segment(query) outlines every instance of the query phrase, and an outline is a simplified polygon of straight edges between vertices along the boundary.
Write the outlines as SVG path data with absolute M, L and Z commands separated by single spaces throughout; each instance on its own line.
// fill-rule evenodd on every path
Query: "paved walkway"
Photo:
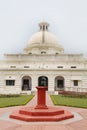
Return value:
M 80 120 L 76 121 L 70 121 L 69 123 L 69 120 L 66 124 L 66 121 L 60 122 L 33 122 L 35 123 L 31 122 L 27 123 L 25 122 L 12 119 L 9 119 L 8 117 L 9 113 L 15 110 L 21 109 L 19 108 L 23 106 L 18 107 L 20 106 L 18 106 L 16 107 L 0 108 L 0 130 L 87 130 L 87 109 L 77 108 L 70 107 L 58 106 L 59 107 L 63 107 L 61 108 L 66 109 L 70 111 L 74 112 L 78 114 L 82 117 Z M 29 106 L 35 106 L 37 104 L 36 101 L 36 95 L 31 102 L 30 100 L 30 102 L 26 105 Z M 53 104 L 51 100 L 49 95 L 47 95 L 47 104 L 48 106 L 52 106 Z

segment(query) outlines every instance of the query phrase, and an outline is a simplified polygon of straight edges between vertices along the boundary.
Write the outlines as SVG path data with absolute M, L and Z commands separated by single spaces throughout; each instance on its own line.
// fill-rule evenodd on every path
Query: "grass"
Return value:
M 35 95 L 0 95 L 0 108 L 5 107 L 18 106 L 27 104 L 34 96 Z
M 87 108 L 87 98 L 73 97 L 68 97 L 57 95 L 51 95 L 51 98 L 55 106 L 56 105 L 67 106 L 74 107 L 83 108 Z

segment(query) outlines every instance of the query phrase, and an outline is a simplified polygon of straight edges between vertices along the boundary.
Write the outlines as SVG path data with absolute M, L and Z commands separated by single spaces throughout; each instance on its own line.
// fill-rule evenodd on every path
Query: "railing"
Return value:
M 65 91 L 69 91 L 82 92 L 87 92 L 87 87 L 65 87 Z

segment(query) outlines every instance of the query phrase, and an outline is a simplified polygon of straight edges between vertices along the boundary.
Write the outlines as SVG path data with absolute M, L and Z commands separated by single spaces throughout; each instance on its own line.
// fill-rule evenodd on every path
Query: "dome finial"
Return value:
M 41 22 L 39 23 L 40 31 L 48 31 L 49 24 L 46 22 Z

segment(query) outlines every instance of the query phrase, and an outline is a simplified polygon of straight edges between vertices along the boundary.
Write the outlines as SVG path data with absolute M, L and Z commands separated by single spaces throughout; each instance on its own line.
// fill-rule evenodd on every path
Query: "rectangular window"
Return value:
M 14 86 L 15 84 L 15 80 L 6 80 L 6 86 Z
M 63 68 L 63 66 L 57 66 L 57 68 Z
M 16 66 L 10 66 L 10 68 L 16 68 Z
M 76 68 L 76 66 L 71 66 L 71 68 Z
M 42 51 L 41 54 L 46 54 L 46 52 L 44 51 Z
M 29 68 L 29 66 L 24 66 L 24 68 Z
M 74 80 L 74 86 L 78 86 L 78 80 Z

